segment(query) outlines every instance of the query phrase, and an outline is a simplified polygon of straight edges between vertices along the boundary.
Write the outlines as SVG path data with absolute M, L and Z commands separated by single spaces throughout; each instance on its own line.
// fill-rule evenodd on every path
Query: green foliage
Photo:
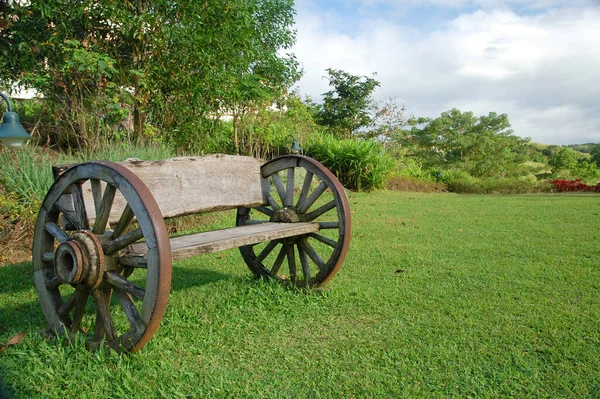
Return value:
M 360 76 L 352 75 L 345 71 L 329 68 L 327 69 L 329 84 L 333 89 L 323 94 L 323 104 L 316 109 L 315 119 L 318 124 L 328 127 L 333 134 L 343 137 L 349 137 L 360 129 L 369 126 L 372 122 L 372 118 L 370 113 L 371 97 L 373 92 L 380 84 L 376 79 L 365 76 Z
M 445 173 L 441 180 L 451 192 L 467 194 L 522 194 L 551 192 L 552 186 L 546 181 L 538 181 L 534 176 L 512 177 L 499 178 L 491 177 L 475 178 L 463 172 L 454 171 L 456 172 Z
M 418 157 L 426 168 L 449 169 L 460 169 L 475 177 L 504 176 L 518 174 L 521 164 L 527 160 L 527 149 L 529 140 L 514 136 L 506 114 L 499 115 L 493 112 L 486 116 L 475 117 L 472 112 L 462 112 L 456 109 L 441 113 L 440 117 L 433 119 L 421 118 L 412 121 L 413 127 L 410 131 L 406 131 L 404 136 L 398 143 L 409 148 L 414 156 Z
M 97 147 L 103 137 L 111 138 L 115 127 L 127 117 L 126 129 L 133 131 L 133 139 L 140 142 L 148 131 L 145 126 L 148 122 L 166 136 L 165 140 L 184 150 L 190 139 L 204 139 L 203 135 L 193 134 L 189 129 L 197 127 L 199 119 L 213 119 L 226 111 L 238 116 L 279 98 L 300 75 L 294 55 L 282 53 L 290 49 L 296 38 L 292 29 L 294 13 L 292 0 L 228 0 L 220 2 L 192 2 L 160 0 L 155 2 L 137 0 L 123 4 L 108 0 L 45 0 L 32 2 L 11 2 L 0 9 L 0 19 L 7 23 L 0 33 L 1 54 L 0 61 L 0 85 L 9 85 L 17 81 L 21 86 L 32 87 L 42 94 L 56 115 L 60 128 L 71 133 L 64 141 L 82 148 Z M 216 128 L 203 134 L 216 133 Z
M 430 181 L 438 181 L 438 172 L 432 169 L 428 169 L 424 168 L 420 161 L 413 157 L 408 156 L 404 153 L 395 153 L 393 175 L 401 177 L 410 177 Z
M 377 142 L 352 139 L 338 139 L 328 134 L 313 136 L 307 144 L 305 153 L 319 161 L 333 172 L 344 186 L 349 189 L 367 191 L 383 187 L 386 179 L 393 167 L 393 161 L 391 157 L 382 151 L 381 147 Z
M 583 144 L 576 144 L 566 145 L 566 147 L 570 148 L 576 151 L 588 154 L 590 154 L 594 152 L 594 150 L 599 151 L 597 150 L 600 146 L 600 143 L 587 143 Z
M 577 166 L 579 156 L 577 155 L 576 151 L 566 147 L 550 147 L 547 151 L 551 153 L 550 154 L 548 161 L 549 166 L 552 167 L 553 173 L 557 174 L 558 173 L 563 170 L 574 170 Z
M 592 183 L 600 179 L 600 170 L 595 161 L 595 153 L 591 153 L 591 157 L 581 153 L 569 147 L 559 146 L 549 146 L 543 151 L 548 158 L 548 164 L 551 168 L 551 176 L 555 178 L 564 179 L 574 179 L 579 178 Z
M 591 161 L 595 163 L 598 168 L 600 168 L 600 144 L 598 144 L 592 149 L 590 154 L 591 156 Z
M 291 94 L 285 101 L 286 112 L 282 112 L 269 109 L 263 109 L 247 116 L 240 125 L 240 153 L 262 159 L 269 159 L 289 152 L 293 137 L 303 147 L 305 142 L 310 143 L 310 137 L 320 135 L 323 129 L 314 122 L 310 110 L 295 94 Z

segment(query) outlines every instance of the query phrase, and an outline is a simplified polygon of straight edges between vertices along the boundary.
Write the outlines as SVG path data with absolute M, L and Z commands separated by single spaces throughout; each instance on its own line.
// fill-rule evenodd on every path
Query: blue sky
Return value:
M 382 83 L 373 98 L 380 102 L 392 98 L 415 116 L 437 117 L 441 112 L 454 108 L 482 115 L 492 112 L 508 114 L 516 135 L 547 144 L 569 144 L 600 141 L 600 2 L 595 0 L 345 0 L 296 0 L 297 43 L 293 50 L 304 70 L 304 77 L 296 84 L 301 93 L 317 100 L 329 89 L 324 77 L 326 68 L 342 69 L 356 75 L 375 76 Z

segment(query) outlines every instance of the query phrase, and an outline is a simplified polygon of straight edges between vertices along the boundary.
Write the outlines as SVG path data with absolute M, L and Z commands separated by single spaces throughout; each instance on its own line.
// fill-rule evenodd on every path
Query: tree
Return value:
M 362 136 L 371 139 L 376 139 L 382 142 L 384 150 L 391 144 L 397 143 L 401 140 L 408 122 L 407 111 L 404 105 L 399 106 L 395 97 L 390 97 L 372 105 L 373 116 L 372 123 L 372 127 L 363 132 Z
M 369 126 L 372 122 L 372 118 L 370 112 L 371 100 L 371 96 L 376 87 L 380 86 L 379 82 L 373 78 L 365 76 L 356 76 L 342 70 L 339 70 L 327 68 L 329 84 L 333 89 L 323 94 L 323 103 L 316 112 L 315 119 L 318 124 L 325 126 L 331 129 L 333 133 L 343 137 L 348 137 L 362 128 Z
M 523 139 L 513 135 L 507 115 L 491 112 L 486 116 L 475 117 L 472 112 L 461 112 L 457 108 L 443 113 L 437 119 L 420 118 L 412 121 L 413 127 L 405 139 L 414 145 L 414 154 L 421 159 L 425 166 L 447 169 L 452 168 L 461 169 L 477 177 L 489 176 L 508 173 L 517 168 L 519 164 L 525 161 L 526 147 L 529 143 L 529 139 Z
M 142 140 L 147 119 L 168 133 L 167 138 L 182 146 L 199 139 L 199 129 L 185 129 L 200 119 L 218 115 L 237 106 L 274 99 L 300 76 L 295 57 L 281 52 L 292 47 L 296 35 L 292 29 L 294 12 L 292 0 L 232 0 L 197 2 L 168 0 L 115 2 L 110 0 L 41 0 L 33 2 L 14 2 L 0 10 L 0 20 L 9 21 L 0 27 L 0 43 L 4 53 L 0 60 L 0 84 L 14 82 L 37 89 L 47 99 L 70 111 L 69 120 L 79 135 L 86 128 L 73 117 L 74 110 L 81 108 L 96 117 L 120 106 L 131 109 L 136 140 Z
M 578 165 L 578 156 L 576 151 L 570 148 L 566 147 L 556 147 L 551 153 L 548 161 L 548 165 L 551 166 L 553 174 L 557 174 L 563 171 L 571 171 L 576 169 Z

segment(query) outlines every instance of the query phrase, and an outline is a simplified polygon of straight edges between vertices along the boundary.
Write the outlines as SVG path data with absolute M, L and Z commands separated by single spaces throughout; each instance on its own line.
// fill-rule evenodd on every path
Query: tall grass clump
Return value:
M 306 144 L 306 155 L 314 158 L 322 163 L 333 172 L 344 186 L 350 189 L 362 191 L 368 191 L 384 187 L 385 180 L 393 168 L 393 159 L 382 151 L 380 146 L 377 142 L 352 139 L 338 139 L 330 135 L 314 135 Z
M 47 191 L 52 183 L 52 173 L 51 168 L 55 160 L 48 152 L 32 145 L 27 145 L 22 148 L 16 150 L 5 148 L 0 149 L 0 183 L 6 195 L 13 199 L 19 206 L 25 209 L 34 208 L 38 207 Z
M 16 150 L 0 148 L 0 184 L 5 200 L 6 209 L 2 209 L 3 214 L 11 213 L 8 204 L 12 204 L 26 214 L 31 215 L 36 214 L 43 199 L 53 182 L 52 165 L 62 165 L 94 160 L 105 160 L 115 162 L 123 161 L 128 158 L 136 158 L 146 160 L 155 160 L 166 159 L 177 155 L 174 151 L 161 145 L 153 144 L 136 144 L 126 143 L 118 145 L 106 143 L 96 149 L 73 153 L 60 153 L 34 145 L 28 145 Z
M 142 160 L 160 160 L 172 158 L 177 156 L 177 152 L 169 146 L 156 143 L 147 143 L 137 144 L 130 142 L 126 142 L 118 144 L 106 142 L 95 150 L 85 150 L 76 153 L 64 155 L 58 158 L 65 163 L 71 163 L 88 161 L 93 160 L 103 160 L 113 162 L 120 162 L 129 158 L 134 158 Z

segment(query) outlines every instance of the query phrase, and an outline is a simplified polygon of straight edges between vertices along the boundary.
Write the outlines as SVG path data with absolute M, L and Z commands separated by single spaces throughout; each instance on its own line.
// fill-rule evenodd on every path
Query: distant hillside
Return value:
M 595 147 L 600 145 L 600 143 L 588 143 L 584 144 L 579 144 L 567 145 L 564 147 L 568 147 L 580 152 L 590 154 Z
M 588 143 L 582 144 L 560 145 L 562 146 L 556 145 L 552 145 L 536 142 L 530 143 L 539 150 L 543 150 L 549 147 L 567 147 L 579 152 L 586 154 L 590 154 L 595 147 L 600 145 L 600 143 Z

